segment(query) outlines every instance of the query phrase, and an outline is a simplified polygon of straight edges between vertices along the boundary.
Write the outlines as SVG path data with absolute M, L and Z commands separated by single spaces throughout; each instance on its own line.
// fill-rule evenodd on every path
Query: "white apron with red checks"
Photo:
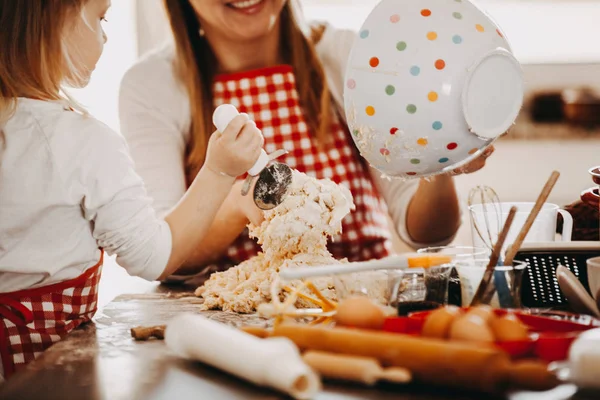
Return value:
M 97 264 L 75 279 L 37 288 L 8 293 L 0 293 L 0 359 L 2 363 L 5 378 L 9 378 L 13 374 L 28 363 L 34 360 L 53 344 L 59 341 L 75 328 L 91 319 L 97 310 L 98 284 L 100 280 L 103 258 L 103 251 L 100 260 Z
M 215 107 L 228 102 L 237 107 L 239 111 L 247 113 L 262 131 L 265 138 L 265 150 L 269 153 L 281 148 L 288 150 L 288 154 L 277 159 L 293 168 L 319 179 L 328 178 L 339 184 L 347 186 L 353 194 L 356 210 L 343 220 L 343 232 L 328 247 L 337 259 L 347 258 L 351 261 L 360 261 L 388 256 L 391 251 L 391 240 L 387 220 L 387 207 L 377 191 L 366 164 L 356 149 L 348 131 L 337 116 L 332 125 L 333 145 L 321 151 L 317 146 L 316 140 L 309 130 L 301 109 L 292 66 L 284 65 L 241 73 L 217 76 L 213 87 Z M 229 248 L 226 257 L 219 264 L 237 264 L 258 253 L 261 247 L 244 232 Z

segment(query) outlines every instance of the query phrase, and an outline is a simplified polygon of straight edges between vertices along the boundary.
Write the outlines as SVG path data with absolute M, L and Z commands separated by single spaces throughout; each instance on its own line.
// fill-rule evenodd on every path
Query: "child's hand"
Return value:
M 244 114 L 240 114 L 231 121 L 224 132 L 215 132 L 210 138 L 208 146 L 205 165 L 214 172 L 225 174 L 232 177 L 236 177 L 242 175 L 250 169 L 258 159 L 264 142 L 264 138 L 253 121 L 249 120 L 248 116 Z
M 253 186 L 250 191 L 246 196 L 242 196 L 241 192 L 244 181 L 237 181 L 234 185 L 226 201 L 235 209 L 238 214 L 250 221 L 253 225 L 258 226 L 264 221 L 264 212 L 256 206 L 252 195 L 254 188 Z

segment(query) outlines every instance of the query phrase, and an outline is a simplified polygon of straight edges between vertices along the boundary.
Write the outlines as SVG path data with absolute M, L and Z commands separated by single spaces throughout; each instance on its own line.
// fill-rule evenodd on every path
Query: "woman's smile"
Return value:
M 266 0 L 243 0 L 241 1 L 234 1 L 226 4 L 227 7 L 237 12 L 242 13 L 248 15 L 254 15 L 258 13 L 263 10 L 265 3 L 266 5 Z

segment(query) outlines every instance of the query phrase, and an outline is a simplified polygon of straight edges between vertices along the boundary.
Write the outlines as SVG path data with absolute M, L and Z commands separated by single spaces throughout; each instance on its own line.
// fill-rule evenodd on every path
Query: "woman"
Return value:
M 330 178 L 351 188 L 357 208 L 344 222 L 343 234 L 329 246 L 333 255 L 353 261 L 384 257 L 392 251 L 387 219 L 388 213 L 400 238 L 413 247 L 445 244 L 451 241 L 460 224 L 460 209 L 452 176 L 441 176 L 428 180 L 403 182 L 383 180 L 358 154 L 343 118 L 342 93 L 345 64 L 355 36 L 353 32 L 337 30 L 327 25 L 303 26 L 298 20 L 296 5 L 288 0 L 164 0 L 176 43 L 147 56 L 128 71 L 123 80 L 120 97 L 121 129 L 128 141 L 139 172 L 144 179 L 157 209 L 165 213 L 179 201 L 185 189 L 203 163 L 208 138 L 214 130 L 210 118 L 216 106 L 229 102 L 253 118 L 265 137 L 265 148 L 268 153 L 282 147 L 290 152 L 279 160 L 318 178 Z M 260 213 L 249 197 L 241 197 L 239 183 L 224 203 L 211 229 L 210 237 L 198 244 L 197 252 L 178 273 L 185 274 L 199 272 L 209 264 L 221 268 L 244 261 L 261 249 L 243 231 L 249 219 L 260 218 Z M 491 150 L 456 173 L 468 173 L 481 169 Z

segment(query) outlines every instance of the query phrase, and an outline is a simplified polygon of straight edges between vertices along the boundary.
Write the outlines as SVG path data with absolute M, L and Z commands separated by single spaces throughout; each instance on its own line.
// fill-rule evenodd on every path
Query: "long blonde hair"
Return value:
M 176 45 L 177 57 L 175 66 L 179 78 L 187 89 L 190 102 L 192 119 L 190 140 L 188 144 L 185 165 L 188 182 L 192 181 L 204 162 L 208 140 L 214 129 L 211 119 L 214 110 L 212 86 L 216 74 L 217 60 L 206 39 L 200 35 L 200 24 L 196 14 L 189 0 L 164 0 Z M 281 14 L 281 43 L 284 60 L 294 68 L 300 104 L 305 114 L 308 127 L 315 135 L 319 144 L 324 145 L 328 142 L 328 133 L 331 125 L 331 97 L 327 84 L 323 67 L 315 51 L 314 44 L 322 31 L 316 30 L 312 32 L 311 38 L 307 38 L 294 17 L 292 0 L 288 0 Z
M 65 78 L 65 74 L 72 64 L 66 52 L 64 40 L 65 32 L 71 18 L 80 13 L 87 0 L 0 0 L 0 123 L 5 122 L 13 114 L 17 98 L 24 97 L 45 100 L 66 100 L 73 105 L 77 104 L 60 89 Z

